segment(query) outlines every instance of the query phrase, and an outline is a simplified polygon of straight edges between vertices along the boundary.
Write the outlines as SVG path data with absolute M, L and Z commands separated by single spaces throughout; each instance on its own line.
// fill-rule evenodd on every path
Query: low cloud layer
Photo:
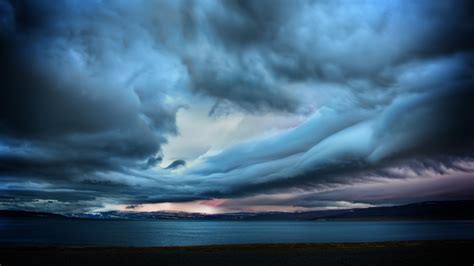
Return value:
M 474 123 L 471 108 L 474 97 L 474 26 L 471 2 L 399 1 L 384 2 L 250 1 L 0 1 L 0 70 L 2 81 L 0 92 L 0 207 L 69 212 L 89 211 L 112 205 L 135 205 L 166 202 L 182 202 L 220 198 L 236 203 L 241 199 L 299 191 L 300 195 L 338 186 L 348 186 L 344 191 L 359 191 L 366 183 L 385 178 L 397 180 L 444 175 L 462 175 L 464 183 L 472 177 Z M 293 196 L 284 206 L 319 207 L 332 201 L 350 204 L 387 204 L 400 202 L 396 196 L 374 201 L 368 197 L 350 198 L 350 192 L 335 193 L 300 206 L 300 197 Z M 446 180 L 446 191 L 441 198 L 457 198 L 459 177 Z M 428 182 L 418 186 L 426 192 L 434 189 Z M 398 195 L 405 198 L 407 188 L 401 185 Z

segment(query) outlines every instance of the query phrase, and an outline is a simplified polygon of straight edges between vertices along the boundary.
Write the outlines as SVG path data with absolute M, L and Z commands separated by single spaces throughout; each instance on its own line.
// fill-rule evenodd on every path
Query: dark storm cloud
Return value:
M 428 170 L 440 173 L 448 171 L 471 172 L 461 162 L 472 162 L 474 124 L 471 105 L 474 99 L 474 26 L 471 2 L 403 1 L 380 2 L 264 1 L 16 1 L 0 0 L 0 72 L 2 83 L 0 91 L 0 187 L 4 206 L 28 208 L 50 200 L 50 206 L 61 211 L 92 208 L 106 204 L 127 204 L 243 196 L 298 187 L 304 189 L 360 182 L 373 176 L 404 177 L 391 168 L 397 166 L 411 169 L 421 175 Z M 284 132 L 238 144 L 184 168 L 184 161 L 178 160 L 165 168 L 157 167 L 166 157 L 161 148 L 170 136 L 177 134 L 176 115 L 180 108 L 204 99 L 216 102 L 209 115 L 214 116 L 220 111 L 259 114 L 293 112 L 309 117 L 299 126 Z
M 77 172 L 88 172 L 134 166 L 146 161 L 153 162 L 167 134 L 172 134 L 177 131 L 173 120 L 177 107 L 162 103 L 162 96 L 152 91 L 155 84 L 121 82 L 116 80 L 132 74 L 133 68 L 127 73 L 108 73 L 100 68 L 113 68 L 114 58 L 107 53 L 119 53 L 122 47 L 108 46 L 117 41 L 126 41 L 126 32 L 120 32 L 115 36 L 107 32 L 114 24 L 103 17 L 97 21 L 97 27 L 83 23 L 81 15 L 86 15 L 91 10 L 78 4 L 79 12 L 74 4 L 66 2 L 61 3 L 25 1 L 2 2 L 2 5 L 14 20 L 5 22 L 13 31 L 3 32 L 0 52 L 2 59 L 1 69 L 2 77 L 0 128 L 1 138 L 8 143 L 12 152 L 2 155 L 2 172 L 33 171 L 45 176 L 69 177 Z M 61 15 L 71 16 L 62 28 L 58 23 Z
M 225 1 L 219 4 L 215 3 L 211 8 L 204 8 L 205 17 L 196 21 L 201 28 L 200 36 L 196 37 L 196 44 L 192 46 L 198 52 L 185 57 L 184 61 L 188 69 L 193 90 L 224 100 L 229 101 L 249 111 L 261 111 L 265 109 L 270 109 L 282 111 L 295 111 L 298 107 L 299 99 L 284 88 L 284 84 L 278 83 L 278 79 L 269 70 L 266 64 L 266 55 L 265 50 L 271 45 L 272 37 L 276 37 L 278 27 L 288 18 L 292 11 L 296 10 L 299 5 L 293 5 L 285 1 L 263 1 L 259 2 L 245 1 Z M 208 42 L 203 43 L 201 38 L 206 38 Z

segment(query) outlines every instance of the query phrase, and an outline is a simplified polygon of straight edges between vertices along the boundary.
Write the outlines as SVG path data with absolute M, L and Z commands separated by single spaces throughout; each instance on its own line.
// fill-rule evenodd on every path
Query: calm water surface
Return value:
M 17 218 L 13 219 L 0 218 L 0 245 L 91 245 L 138 246 L 177 246 L 223 244 L 266 243 L 318 243 L 341 242 L 364 242 L 410 240 L 429 240 L 474 239 L 474 221 L 244 221 L 170 221 L 166 220 L 144 221 L 111 221 L 35 219 Z

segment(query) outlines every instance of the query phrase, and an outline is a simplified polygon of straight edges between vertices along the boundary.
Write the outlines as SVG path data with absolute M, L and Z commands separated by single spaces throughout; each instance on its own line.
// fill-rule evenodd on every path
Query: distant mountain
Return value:
M 360 209 L 327 210 L 303 212 L 272 212 L 250 213 L 244 212 L 238 213 L 216 214 L 187 213 L 183 212 L 115 212 L 117 211 L 99 213 L 94 215 L 89 215 L 88 218 L 139 219 L 168 219 L 179 220 L 183 219 L 190 220 L 288 220 L 358 220 L 403 219 L 474 219 L 474 201 L 432 201 L 398 206 L 380 207 L 375 207 Z
M 327 217 L 329 219 L 339 219 L 337 220 L 346 219 L 474 219 L 474 201 L 434 201 L 432 202 L 424 202 L 398 206 L 384 207 L 376 207 L 361 209 L 352 209 L 345 212 Z
M 239 213 L 215 214 L 190 213 L 182 212 L 126 212 L 112 211 L 89 214 L 77 214 L 65 216 L 57 214 L 34 212 L 0 210 L 0 217 L 17 217 L 58 218 L 65 219 L 70 218 L 93 219 L 145 220 L 211 220 L 257 221 L 260 220 L 381 220 L 385 219 L 390 220 L 413 219 L 461 219 L 474 220 L 474 200 L 472 201 L 440 201 L 424 202 L 405 205 L 384 207 L 375 207 L 360 209 L 328 210 L 301 212 L 274 212 L 252 213 L 243 212 Z
M 55 218 L 68 219 L 69 217 L 63 215 L 51 213 L 43 212 L 31 212 L 27 211 L 9 210 L 0 210 L 0 217 L 14 217 L 35 218 Z
M 139 220 L 148 219 L 184 220 L 255 220 L 310 220 L 315 217 L 342 214 L 348 210 L 327 210 L 325 211 L 299 212 L 263 212 L 259 213 L 247 212 L 216 214 L 191 213 L 185 212 L 166 212 L 162 211 L 154 212 L 125 212 L 113 211 L 97 213 L 93 214 L 81 215 L 78 217 L 93 219 L 135 219 Z

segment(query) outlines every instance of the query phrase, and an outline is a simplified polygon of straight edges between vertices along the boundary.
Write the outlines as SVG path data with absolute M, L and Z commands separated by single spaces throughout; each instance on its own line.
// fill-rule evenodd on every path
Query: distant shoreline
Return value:
M 474 239 L 470 240 L 414 241 L 400 241 L 357 243 L 271 244 L 255 244 L 188 246 L 146 247 L 118 247 L 110 246 L 106 247 L 74 246 L 34 246 L 0 247 L 0 264 L 5 265 L 164 265 L 285 265 L 382 265 L 471 265 L 474 261 Z
M 390 220 L 398 221 L 403 220 L 474 220 L 474 213 L 470 210 L 474 209 L 474 200 L 458 200 L 456 201 L 440 201 L 420 202 L 403 205 L 352 209 L 322 210 L 298 212 L 262 212 L 250 213 L 250 212 L 214 214 L 158 211 L 156 212 L 134 212 L 112 211 L 104 212 L 93 214 L 80 214 L 70 215 L 42 212 L 35 212 L 19 210 L 0 210 L 0 217 L 7 218 L 41 218 L 64 219 L 99 220 L 103 220 L 107 221 L 114 220 L 167 220 L 174 221 L 178 220 L 193 221 L 301 221 L 367 221 Z

